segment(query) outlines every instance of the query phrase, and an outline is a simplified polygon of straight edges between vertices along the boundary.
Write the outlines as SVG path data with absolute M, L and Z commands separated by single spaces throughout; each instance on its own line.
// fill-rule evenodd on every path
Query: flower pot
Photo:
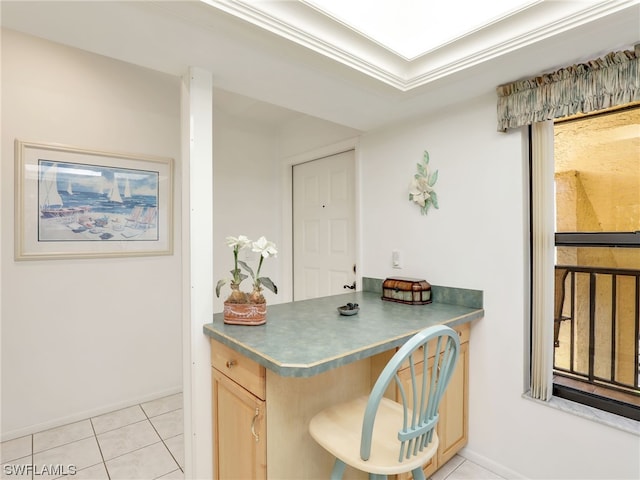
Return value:
M 228 324 L 243 325 L 261 325 L 266 323 L 266 312 L 267 308 L 266 303 L 260 303 L 256 304 L 252 303 L 243 303 L 243 304 L 224 302 L 224 314 L 223 312 L 224 323 Z

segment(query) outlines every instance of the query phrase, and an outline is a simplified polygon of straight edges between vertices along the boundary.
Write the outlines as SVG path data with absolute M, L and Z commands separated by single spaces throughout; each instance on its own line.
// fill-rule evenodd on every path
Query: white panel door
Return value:
M 355 280 L 355 214 L 354 181 L 355 159 L 354 150 L 293 166 L 293 247 L 294 301 L 348 292 L 343 286 L 353 284 Z

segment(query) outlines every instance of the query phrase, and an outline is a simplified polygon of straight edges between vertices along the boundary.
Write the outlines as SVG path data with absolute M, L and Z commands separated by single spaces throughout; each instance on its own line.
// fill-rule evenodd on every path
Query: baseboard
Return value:
M 31 425 L 18 429 L 7 432 L 2 432 L 0 436 L 0 441 L 6 441 L 58 427 L 90 418 L 146 402 L 167 396 L 182 392 L 182 385 L 169 389 L 118 402 L 66 416 L 54 419 L 49 421 Z
M 467 447 L 465 447 L 457 454 L 462 457 L 506 479 L 528 479 L 521 474 L 510 469 L 509 468 L 471 450 Z

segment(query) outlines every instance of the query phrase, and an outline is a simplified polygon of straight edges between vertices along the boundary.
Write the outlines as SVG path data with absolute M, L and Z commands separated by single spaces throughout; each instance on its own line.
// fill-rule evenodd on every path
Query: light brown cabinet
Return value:
M 468 442 L 468 349 L 469 345 L 468 341 L 461 344 L 459 362 L 440 406 L 440 420 L 437 428 L 440 444 L 438 451 L 436 468 L 440 467 L 454 456 Z
M 332 403 L 368 393 L 378 374 L 395 351 L 390 351 L 307 378 L 282 377 L 217 341 L 211 339 L 213 382 L 214 477 L 220 480 L 236 478 L 320 478 L 329 474 L 333 459 L 310 438 L 307 429 L 308 422 L 313 415 Z M 440 418 L 437 428 L 440 443 L 437 455 L 424 468 L 425 476 L 430 476 L 466 444 L 468 428 L 468 360 L 469 324 L 455 328 L 461 338 L 461 353 L 456 369 L 440 406 Z M 354 472 L 347 472 L 346 478 L 364 478 Z M 271 421 L 267 424 L 267 410 Z M 387 392 L 392 397 L 398 393 Z
M 214 459 L 214 475 L 216 479 L 266 479 L 266 427 L 265 372 L 263 367 L 220 343 L 212 341 L 212 372 Z

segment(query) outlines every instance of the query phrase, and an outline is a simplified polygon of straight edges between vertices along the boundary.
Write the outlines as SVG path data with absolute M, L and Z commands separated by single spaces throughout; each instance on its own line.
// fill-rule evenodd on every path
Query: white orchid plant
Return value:
M 232 292 L 227 301 L 234 303 L 266 303 L 262 291 L 263 286 L 277 294 L 277 288 L 270 278 L 260 276 L 261 269 L 265 258 L 276 257 L 277 253 L 276 245 L 268 240 L 263 236 L 256 241 L 252 241 L 243 235 L 236 237 L 230 236 L 226 238 L 226 243 L 233 250 L 234 260 L 234 269 L 229 272 L 233 275 L 230 281 Z M 245 262 L 238 259 L 239 251 L 249 248 L 260 255 L 258 266 L 256 272 Z M 239 290 L 240 283 L 249 276 L 241 272 L 243 268 L 253 280 L 253 290 L 251 294 L 247 294 Z M 216 296 L 219 297 L 221 288 L 226 284 L 229 279 L 220 279 L 216 286 Z
M 438 171 L 430 172 L 429 167 L 429 153 L 425 149 L 422 162 L 417 164 L 417 172 L 410 184 L 409 191 L 409 200 L 414 202 L 421 207 L 421 214 L 426 215 L 429 209 L 432 205 L 437 209 L 439 208 L 437 195 L 434 189 L 435 184 L 438 178 Z

